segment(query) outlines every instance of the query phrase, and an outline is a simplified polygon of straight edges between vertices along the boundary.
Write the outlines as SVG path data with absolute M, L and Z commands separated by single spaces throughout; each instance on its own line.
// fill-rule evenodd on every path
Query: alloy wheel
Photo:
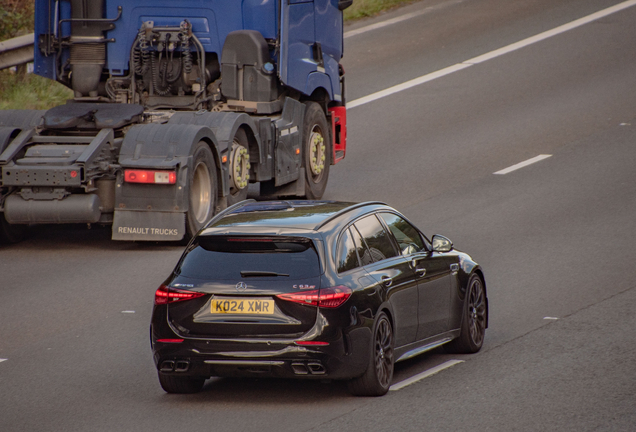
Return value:
M 473 281 L 469 291 L 468 308 L 468 326 L 471 338 L 474 344 L 480 346 L 483 342 L 485 331 L 485 326 L 486 308 L 483 284 L 479 278 L 475 278 Z

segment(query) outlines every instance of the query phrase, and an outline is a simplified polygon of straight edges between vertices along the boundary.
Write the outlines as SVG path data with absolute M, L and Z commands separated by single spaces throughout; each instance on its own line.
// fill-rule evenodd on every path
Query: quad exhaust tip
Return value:
M 186 372 L 189 368 L 189 360 L 167 360 L 162 362 L 159 371 L 166 373 L 175 372 L 179 373 Z
M 296 375 L 309 375 L 307 374 L 316 375 L 325 375 L 326 371 L 325 367 L 319 362 L 293 362 L 291 365 L 292 369 Z

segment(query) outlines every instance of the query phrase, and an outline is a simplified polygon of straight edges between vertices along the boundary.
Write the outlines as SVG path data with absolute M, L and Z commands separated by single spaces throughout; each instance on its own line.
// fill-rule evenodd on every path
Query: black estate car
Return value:
M 237 204 L 218 214 L 190 242 L 173 272 L 156 292 L 151 324 L 151 344 L 161 386 L 168 393 L 190 393 L 200 391 L 207 377 L 216 376 L 262 376 L 337 379 L 348 380 L 350 392 L 357 395 L 384 395 L 388 390 L 392 379 L 394 363 L 442 345 L 451 352 L 474 353 L 481 348 L 488 323 L 488 303 L 483 272 L 470 256 L 456 250 L 447 238 L 435 234 L 430 240 L 395 209 L 379 202 L 351 203 L 324 201 L 281 201 L 259 202 L 248 200 Z

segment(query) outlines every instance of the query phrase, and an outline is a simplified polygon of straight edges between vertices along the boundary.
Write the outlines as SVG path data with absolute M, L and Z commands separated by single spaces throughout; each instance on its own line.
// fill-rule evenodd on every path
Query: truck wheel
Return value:
M 207 143 L 201 140 L 195 148 L 192 159 L 193 163 L 189 173 L 189 189 L 188 193 L 189 199 L 189 208 L 187 214 L 187 237 L 192 238 L 214 214 L 215 210 L 218 190 L 217 185 L 217 177 L 216 168 L 213 155 Z
M 10 244 L 17 243 L 23 240 L 26 229 L 26 225 L 13 225 L 8 223 L 4 217 L 4 213 L 0 213 L 0 243 Z
M 230 193 L 227 198 L 228 206 L 246 199 L 248 191 L 250 164 L 249 146 L 247 136 L 243 129 L 239 129 L 234 137 L 230 154 L 229 169 L 229 177 Z
M 307 199 L 321 199 L 325 191 L 329 174 L 331 145 L 329 128 L 325 114 L 318 103 L 314 102 L 307 102 L 305 112 L 303 127 L 303 166 L 305 169 L 306 183 L 305 188 L 305 195 Z

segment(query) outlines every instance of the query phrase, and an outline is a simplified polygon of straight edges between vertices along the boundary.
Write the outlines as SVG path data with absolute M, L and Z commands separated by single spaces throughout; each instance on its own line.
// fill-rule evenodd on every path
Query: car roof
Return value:
M 368 212 L 370 207 L 388 207 L 382 202 L 366 202 L 360 203 L 333 201 L 311 201 L 299 200 L 277 201 L 261 201 L 247 200 L 228 208 L 213 218 L 207 226 L 199 235 L 232 234 L 259 234 L 263 235 L 308 234 L 312 231 L 318 231 L 331 222 L 336 222 L 344 218 L 348 220 L 355 217 L 359 214 Z

